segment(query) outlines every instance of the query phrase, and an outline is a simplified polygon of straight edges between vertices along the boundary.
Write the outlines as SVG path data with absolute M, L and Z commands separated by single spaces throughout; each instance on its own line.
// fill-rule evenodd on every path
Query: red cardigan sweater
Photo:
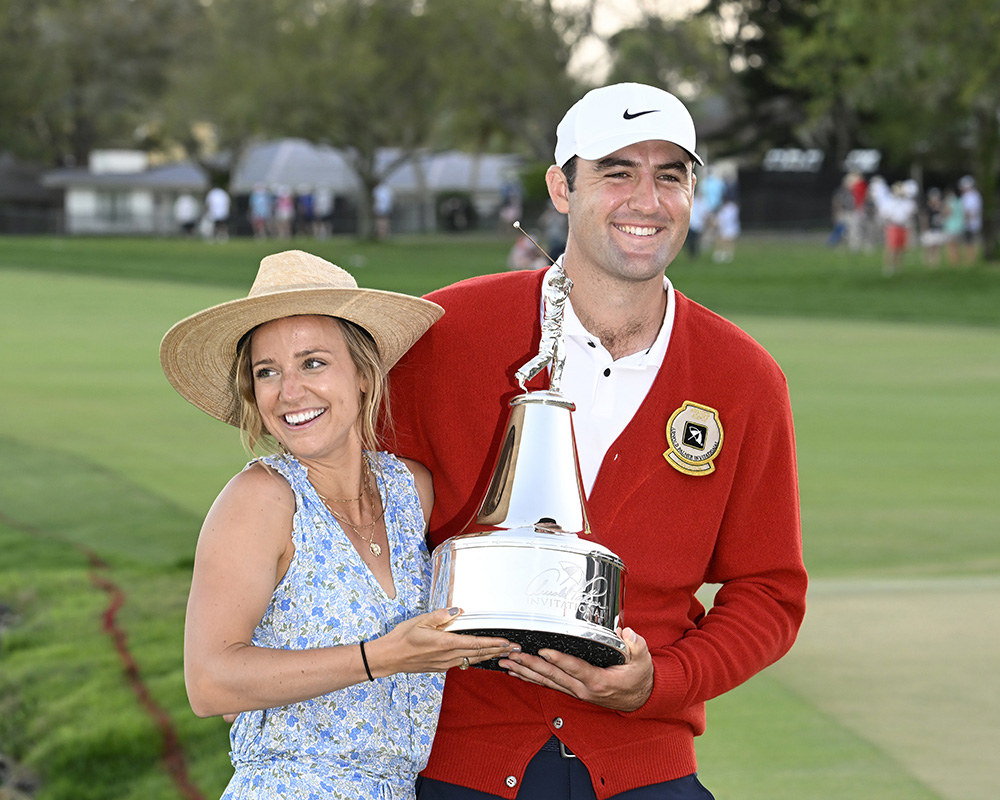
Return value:
M 782 656 L 792 644 L 803 616 L 807 580 L 802 558 L 792 418 L 784 375 L 763 348 L 735 326 L 676 292 L 676 318 L 666 358 L 644 403 L 606 455 L 589 497 L 588 510 L 594 537 L 623 558 L 627 571 L 622 620 L 646 639 L 654 659 L 654 688 L 643 708 L 623 714 L 519 681 L 500 672 L 450 670 L 446 684 L 442 712 L 426 776 L 514 799 L 527 763 L 550 736 L 556 734 L 588 767 L 598 799 L 695 772 L 694 738 L 705 730 L 705 701 L 730 690 Z M 538 351 L 542 271 L 498 274 L 469 280 L 428 295 L 447 312 L 391 372 L 392 411 L 396 426 L 395 451 L 424 463 L 433 474 L 436 496 L 431 522 L 431 546 L 461 532 L 476 513 L 491 476 L 512 398 L 521 393 L 513 373 Z M 710 474 L 690 475 L 676 469 L 666 460 L 668 419 L 688 400 L 717 410 L 724 437 Z M 704 583 L 723 584 L 708 614 L 694 594 Z M 544 373 L 528 384 L 528 390 L 548 388 Z

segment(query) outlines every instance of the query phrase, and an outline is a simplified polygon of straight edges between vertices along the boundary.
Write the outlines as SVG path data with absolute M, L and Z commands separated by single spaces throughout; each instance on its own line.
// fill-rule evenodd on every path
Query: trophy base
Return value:
M 592 639 L 560 633 L 511 628 L 480 628 L 457 631 L 465 634 L 481 636 L 501 637 L 520 645 L 523 652 L 534 655 L 541 649 L 553 649 L 584 660 L 597 667 L 610 667 L 624 664 L 626 659 L 623 649 L 615 644 L 598 642 Z M 498 658 L 474 664 L 476 668 L 498 671 L 502 671 L 498 664 Z

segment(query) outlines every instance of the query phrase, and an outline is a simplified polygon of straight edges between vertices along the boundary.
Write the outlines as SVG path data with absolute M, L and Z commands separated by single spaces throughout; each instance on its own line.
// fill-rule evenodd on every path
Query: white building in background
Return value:
M 64 190 L 65 234 L 138 235 L 147 234 L 170 235 L 178 231 L 173 215 L 173 205 L 178 196 L 187 193 L 201 199 L 209 188 L 209 177 L 199 166 L 186 162 L 150 167 L 146 153 L 126 150 L 102 150 L 92 152 L 88 167 L 59 169 L 45 173 L 41 180 L 43 187 Z
M 179 195 L 190 194 L 202 202 L 211 184 L 205 171 L 196 164 L 185 162 L 150 167 L 146 153 L 126 150 L 94 150 L 87 167 L 46 171 L 41 180 L 43 187 L 64 191 L 64 232 L 69 234 L 172 235 L 179 232 L 172 208 Z M 494 219 L 501 203 L 504 185 L 516 179 L 521 157 L 507 154 L 474 154 L 456 151 L 424 152 L 411 158 L 390 173 L 384 182 L 393 190 L 392 230 L 397 233 L 430 230 L 442 224 L 443 206 L 460 198 L 481 222 Z M 304 190 L 328 190 L 336 199 L 335 215 L 342 214 L 338 231 L 354 232 L 362 187 L 346 151 L 300 139 L 290 138 L 252 144 L 246 147 L 233 165 L 228 190 L 234 202 L 231 220 L 233 233 L 245 222 L 247 197 L 258 183 L 276 193 L 282 186 L 295 193 Z M 377 152 L 377 168 L 384 170 L 401 157 L 398 149 L 386 148 Z

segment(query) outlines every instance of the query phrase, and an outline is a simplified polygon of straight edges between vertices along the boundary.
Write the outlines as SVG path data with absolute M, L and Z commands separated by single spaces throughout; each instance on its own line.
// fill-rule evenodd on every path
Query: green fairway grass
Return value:
M 716 264 L 707 256 L 692 261 L 682 252 L 670 267 L 670 276 L 679 289 L 726 316 L 740 312 L 773 315 L 888 320 L 934 321 L 995 327 L 1000 324 L 1000 267 L 981 263 L 970 267 L 923 268 L 916 252 L 907 253 L 902 273 L 890 279 L 882 277 L 879 252 L 854 254 L 824 247 L 822 238 L 778 238 L 762 234 L 742 237 L 733 263 Z M 369 242 L 341 236 L 321 241 L 302 239 L 282 242 L 235 239 L 222 246 L 196 240 L 0 237 L 0 268 L 20 268 L 36 273 L 41 271 L 224 286 L 246 293 L 261 257 L 281 249 L 304 248 L 354 272 L 363 286 L 420 294 L 468 276 L 503 270 L 509 248 L 518 234 L 476 235 L 400 237 L 388 242 Z
M 975 756 L 972 737 L 995 726 L 996 696 L 979 692 L 998 664 L 988 613 L 997 606 L 1000 459 L 992 452 L 1000 436 L 1000 274 L 991 266 L 925 272 L 913 262 L 897 281 L 882 279 L 877 255 L 852 258 L 810 242 L 743 241 L 731 266 L 679 259 L 669 273 L 680 290 L 734 319 L 767 347 L 787 372 L 796 421 L 806 559 L 814 582 L 802 640 L 782 662 L 709 706 L 709 730 L 699 743 L 702 779 L 721 798 L 897 798 L 901 800 L 987 800 L 1000 782 L 996 765 Z M 0 750 L 33 770 L 42 781 L 41 800 L 180 798 L 160 760 L 160 735 L 132 693 L 101 620 L 108 598 L 92 581 L 87 553 L 97 553 L 127 599 L 117 617 L 155 701 L 167 711 L 184 747 L 191 776 L 206 797 L 218 797 L 229 775 L 227 728 L 220 720 L 198 720 L 187 707 L 181 670 L 183 613 L 198 525 L 219 489 L 246 461 L 236 432 L 181 400 L 160 373 L 156 349 L 165 330 L 182 316 L 246 293 L 260 257 L 282 245 L 237 241 L 222 245 L 164 240 L 16 239 L 0 238 L 0 562 L 0 604 L 14 610 L 15 623 L 0 635 Z M 363 285 L 420 293 L 459 278 L 501 267 L 509 240 L 480 236 L 370 243 L 336 239 L 299 244 L 351 269 Z M 962 781 L 947 781 L 960 764 Z M 974 755 L 961 761 L 957 744 Z
M 996 796 L 1000 778 L 997 760 L 997 721 L 1000 717 L 1000 642 L 994 632 L 1000 613 L 1000 575 L 991 576 L 888 579 L 822 579 L 812 586 L 810 606 L 800 638 L 788 657 L 768 670 L 761 678 L 775 681 L 892 760 L 937 796 L 957 800 L 984 800 Z M 887 798 L 887 792 L 854 795 Z M 928 796 L 915 792 L 907 797 Z
M 995 443 L 1000 442 L 1000 333 L 997 329 L 898 323 L 735 317 L 773 353 L 788 376 L 795 420 L 806 559 L 812 575 L 1000 574 L 998 478 L 1000 469 Z

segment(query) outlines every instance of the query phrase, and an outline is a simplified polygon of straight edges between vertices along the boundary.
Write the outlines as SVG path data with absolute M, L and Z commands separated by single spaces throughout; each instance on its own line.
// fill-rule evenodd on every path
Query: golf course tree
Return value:
M 212 39 L 211 50 L 199 74 L 192 76 L 192 92 L 198 105 L 189 112 L 214 124 L 224 145 L 235 152 L 253 139 L 296 136 L 344 149 L 364 189 L 359 201 L 360 226 L 365 235 L 373 231 L 372 192 L 377 185 L 431 141 L 436 86 L 426 79 L 433 55 L 426 26 L 407 0 L 317 2 L 298 0 L 215 0 L 207 9 Z M 394 148 L 399 156 L 388 163 L 376 162 L 376 153 L 383 148 Z
M 808 87 L 790 86 L 778 82 L 775 77 L 783 68 L 786 57 L 782 33 L 789 30 L 809 32 L 814 24 L 810 11 L 817 0 L 708 0 L 698 15 L 710 21 L 716 39 L 725 52 L 730 70 L 739 89 L 726 129 L 718 137 L 725 152 L 762 156 L 770 148 L 795 146 L 798 142 L 798 129 L 805 116 L 804 107 L 811 95 Z
M 713 20 L 709 16 L 696 15 L 678 19 L 666 19 L 648 10 L 636 24 L 612 35 L 607 42 L 611 65 L 607 79 L 608 83 L 635 81 L 659 86 L 679 96 L 691 111 L 698 130 L 699 150 L 712 159 L 717 155 L 715 141 L 728 120 L 743 113 L 743 94 L 730 66 L 726 51 L 719 43 Z
M 19 156 L 51 164 L 85 164 L 94 147 L 135 147 L 137 131 L 157 119 L 155 110 L 170 88 L 170 71 L 179 60 L 202 15 L 195 0 L 0 0 L 0 151 L 8 150 Z
M 565 68 L 580 30 L 590 28 L 587 10 L 565 14 L 552 9 L 549 0 L 512 0 L 499 4 L 482 0 L 213 0 L 205 9 L 210 40 L 196 67 L 187 70 L 186 116 L 208 120 L 217 128 L 222 145 L 234 151 L 256 138 L 296 135 L 344 149 L 364 189 L 359 205 L 361 233 L 372 232 L 372 193 L 375 187 L 420 151 L 459 147 L 476 152 L 500 148 L 538 154 L 551 151 L 556 114 L 573 94 Z M 376 153 L 390 147 L 398 156 L 387 162 L 376 159 Z
M 577 44 L 590 32 L 594 0 L 567 11 L 555 10 L 552 0 L 377 0 L 0 0 L 0 150 L 48 164 L 85 164 L 94 148 L 125 147 L 199 158 L 216 149 L 236 153 L 246 143 L 263 138 L 298 136 L 346 149 L 365 191 L 360 207 L 363 231 L 371 228 L 371 190 L 419 150 L 459 146 L 471 150 L 507 149 L 540 157 L 550 151 L 557 114 L 576 93 L 566 67 Z M 388 163 L 376 162 L 375 153 L 392 147 L 399 156 Z
M 581 90 L 569 74 L 569 63 L 582 41 L 593 34 L 593 0 L 586 5 L 576 4 L 572 12 L 556 9 L 552 0 L 521 0 L 499 3 L 494 0 L 425 0 L 423 14 L 434 41 L 436 56 L 432 64 L 435 84 L 440 88 L 437 100 L 438 116 L 435 134 L 437 142 L 446 147 L 454 146 L 477 152 L 493 150 L 516 151 L 538 161 L 550 162 L 555 142 L 554 131 L 565 108 L 574 101 Z
M 999 259 L 997 220 L 997 174 L 1000 167 L 1000 53 L 991 34 L 1000 24 L 1000 4 L 995 0 L 886 0 L 876 4 L 862 0 L 711 0 L 703 13 L 713 16 L 744 92 L 753 142 L 782 146 L 793 144 L 822 148 L 836 165 L 852 147 L 876 148 L 882 152 L 884 168 L 903 174 L 974 175 L 984 198 L 984 240 L 986 258 Z

